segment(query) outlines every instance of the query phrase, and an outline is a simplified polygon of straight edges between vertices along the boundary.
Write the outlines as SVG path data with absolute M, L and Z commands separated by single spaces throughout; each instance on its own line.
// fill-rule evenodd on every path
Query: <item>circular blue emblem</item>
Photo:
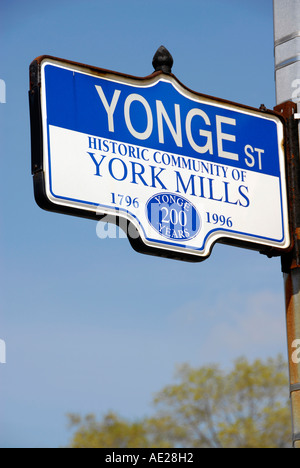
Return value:
M 157 232 L 166 238 L 176 241 L 186 241 L 191 239 L 197 235 L 201 227 L 201 218 L 193 204 L 184 198 L 172 193 L 160 193 L 150 198 L 146 205 L 146 214 L 149 222 Z

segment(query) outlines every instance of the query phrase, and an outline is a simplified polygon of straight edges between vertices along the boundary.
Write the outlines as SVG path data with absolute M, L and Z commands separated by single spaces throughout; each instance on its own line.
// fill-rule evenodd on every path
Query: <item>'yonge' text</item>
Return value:
M 128 95 L 124 103 L 124 117 L 127 129 L 133 137 L 139 140 L 146 140 L 150 138 L 153 132 L 154 122 L 152 110 L 147 100 L 139 94 L 134 93 Z M 214 155 L 212 132 L 206 129 L 199 129 L 199 135 L 204 138 L 205 143 L 201 146 L 195 139 L 192 133 L 192 124 L 195 117 L 200 118 L 204 123 L 206 127 L 211 127 L 211 122 L 208 115 L 202 109 L 196 108 L 192 108 L 186 115 L 184 127 L 187 139 L 190 145 L 197 153 L 202 154 L 208 153 Z M 179 104 L 174 104 L 175 126 L 173 125 L 169 116 L 161 100 L 155 100 L 156 110 L 158 139 L 159 143 L 164 144 L 165 140 L 163 121 L 167 126 L 178 148 L 183 146 L 183 134 L 181 108 Z M 218 156 L 224 158 L 237 161 L 239 160 L 239 155 L 233 152 L 225 151 L 223 145 L 223 141 L 236 142 L 236 135 L 223 132 L 222 125 L 236 126 L 236 120 L 225 116 L 216 115 L 216 132 Z M 96 84 L 96 89 L 107 114 L 109 132 L 115 132 L 116 123 L 114 117 L 115 111 L 118 105 L 121 91 L 116 89 L 110 102 L 110 104 L 101 86 Z M 137 131 L 132 122 L 131 111 L 132 104 L 137 102 L 143 106 L 146 117 L 146 127 L 143 132 Z

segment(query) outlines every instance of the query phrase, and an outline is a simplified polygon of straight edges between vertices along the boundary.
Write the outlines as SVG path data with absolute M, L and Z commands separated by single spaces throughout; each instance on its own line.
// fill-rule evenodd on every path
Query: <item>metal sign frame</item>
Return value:
M 284 119 L 275 111 L 257 109 L 192 91 L 185 86 L 171 73 L 160 70 L 146 77 L 135 77 L 49 56 L 41 56 L 34 60 L 30 66 L 30 89 L 29 94 L 31 126 L 32 156 L 32 170 L 36 202 L 42 208 L 49 211 L 98 220 L 108 215 L 117 215 L 110 219 L 124 228 L 124 216 L 127 221 L 127 232 L 134 234 L 128 237 L 133 248 L 138 252 L 192 262 L 204 261 L 211 253 L 213 246 L 216 242 L 257 250 L 269 256 L 280 255 L 290 247 L 285 170 L 284 139 Z M 278 192 L 281 205 L 282 239 L 272 241 L 232 230 L 231 217 L 222 216 L 222 222 L 208 233 L 201 252 L 195 248 L 188 249 L 187 245 L 196 235 L 203 220 L 197 215 L 198 211 L 191 199 L 186 195 L 187 183 L 183 181 L 179 172 L 178 178 L 184 190 L 180 195 L 174 190 L 168 190 L 159 178 L 158 171 L 151 175 L 161 189 L 147 196 L 147 205 L 143 209 L 153 213 L 148 218 L 152 231 L 156 230 L 162 240 L 146 238 L 140 221 L 128 211 L 119 208 L 105 207 L 99 210 L 99 204 L 76 202 L 52 196 L 49 187 L 49 159 L 50 147 L 49 126 L 47 122 L 47 109 L 44 72 L 46 64 L 55 67 L 72 71 L 83 76 L 90 76 L 120 85 L 127 85 L 137 89 L 153 88 L 158 83 L 171 84 L 177 93 L 194 102 L 242 115 L 258 117 L 264 122 L 268 121 L 276 124 L 278 151 L 278 178 L 280 187 Z M 188 236 L 184 230 L 179 231 L 185 243 L 171 241 L 159 228 L 161 217 L 159 197 L 171 200 L 181 206 L 186 206 L 188 211 L 173 211 L 173 218 L 182 217 L 181 226 L 188 222 L 193 226 L 193 234 Z M 223 148 L 230 148 L 230 142 L 235 138 L 223 129 L 234 120 L 225 116 L 219 123 L 218 129 L 220 138 L 218 144 L 226 159 L 215 164 L 215 169 L 220 171 L 223 164 L 225 174 L 224 160 L 233 173 L 235 169 L 234 155 Z M 160 120 L 164 122 L 172 136 L 173 140 L 179 136 L 174 123 L 170 122 L 162 101 L 159 101 Z M 245 149 L 249 171 L 254 163 L 254 148 L 258 165 L 261 161 L 262 150 L 250 145 Z M 114 97 L 106 98 L 100 89 L 98 93 L 106 110 L 108 118 L 113 109 Z M 223 182 L 226 203 L 232 205 L 238 204 L 230 200 L 228 192 L 229 182 Z M 240 192 L 240 204 L 246 206 L 248 197 L 245 187 Z M 138 131 L 132 127 L 132 131 L 142 140 L 144 136 L 142 131 Z M 212 183 L 209 178 L 210 197 L 217 201 L 212 192 Z M 190 134 L 190 141 L 199 152 L 199 147 Z M 190 111 L 190 129 L 192 119 L 200 116 Z M 236 177 L 242 177 L 243 169 L 236 169 Z M 141 169 L 134 176 L 143 181 Z M 215 218 L 209 218 L 207 221 L 217 224 Z M 160 134 L 160 142 L 164 142 L 164 136 Z M 178 115 L 175 103 L 176 124 Z M 141 102 L 147 112 L 146 102 Z M 205 112 L 200 117 L 205 120 Z M 173 228 L 176 221 L 172 221 Z M 61 84 L 57 83 L 58 90 Z M 113 127 L 113 122 L 108 122 Z M 201 137 L 205 136 L 204 130 Z M 193 178 L 188 182 L 194 182 Z

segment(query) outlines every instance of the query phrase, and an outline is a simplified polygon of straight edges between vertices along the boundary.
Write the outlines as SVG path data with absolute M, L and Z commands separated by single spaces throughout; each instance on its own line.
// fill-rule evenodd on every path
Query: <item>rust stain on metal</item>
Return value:
M 293 410 L 293 421 L 294 441 L 294 448 L 300 448 L 300 391 L 296 391 L 298 392 L 293 392 L 291 395 L 291 399 Z
M 300 299 L 299 295 L 300 275 L 300 268 L 291 269 L 290 273 L 284 275 L 285 283 L 286 313 L 287 339 L 288 349 L 289 371 L 290 386 L 291 394 L 290 394 L 292 413 L 294 448 L 300 448 L 300 387 L 300 360 L 294 358 L 293 355 L 296 348 L 293 346 L 294 340 L 300 339 Z
M 292 276 L 295 275 L 296 271 L 295 271 L 290 275 L 285 275 L 285 286 L 286 308 L 287 339 L 288 339 L 289 366 L 290 374 L 290 385 L 300 383 L 300 364 L 295 363 L 292 358 L 292 354 L 294 350 L 292 346 L 294 340 L 300 338 L 300 328 L 299 299 L 297 299 L 297 287 L 295 291 L 294 285 L 296 282 Z M 297 269 L 297 278 L 300 275 Z
M 274 110 L 280 117 L 284 119 L 284 126 L 285 130 L 284 141 L 284 148 L 286 163 L 287 184 L 288 202 L 291 244 L 289 249 L 281 256 L 282 260 L 282 270 L 285 274 L 296 268 L 300 268 L 300 212 L 299 208 L 300 204 L 299 175 L 299 155 L 298 125 L 294 118 L 294 115 L 297 110 L 297 104 L 291 101 L 288 101 L 275 107 Z

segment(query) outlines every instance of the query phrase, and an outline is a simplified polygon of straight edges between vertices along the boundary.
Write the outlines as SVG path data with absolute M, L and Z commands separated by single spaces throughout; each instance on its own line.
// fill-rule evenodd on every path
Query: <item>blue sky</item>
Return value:
M 174 59 L 173 72 L 181 82 L 193 90 L 255 107 L 263 103 L 269 108 L 275 107 L 272 0 L 185 0 L 155 0 L 142 2 L 138 0 L 64 0 L 40 1 L 2 0 L 0 7 L 0 78 L 6 82 L 6 104 L 0 104 L 0 140 L 1 292 L 0 339 L 5 340 L 7 349 L 7 363 L 0 366 L 0 447 L 54 447 L 67 445 L 71 435 L 67 427 L 66 412 L 95 413 L 99 418 L 110 409 L 127 418 L 140 418 L 152 412 L 151 402 L 154 393 L 171 382 L 177 365 L 187 362 L 194 366 L 218 363 L 224 368 L 230 367 L 234 359 L 242 355 L 252 359 L 286 354 L 286 339 L 282 273 L 279 258 L 269 259 L 257 252 L 216 244 L 209 259 L 197 265 L 142 255 L 133 251 L 126 239 L 98 239 L 94 221 L 42 211 L 35 203 L 30 169 L 31 157 L 28 93 L 29 65 L 35 57 L 46 54 L 137 76 L 152 74 L 152 57 L 161 43 L 170 50 Z

